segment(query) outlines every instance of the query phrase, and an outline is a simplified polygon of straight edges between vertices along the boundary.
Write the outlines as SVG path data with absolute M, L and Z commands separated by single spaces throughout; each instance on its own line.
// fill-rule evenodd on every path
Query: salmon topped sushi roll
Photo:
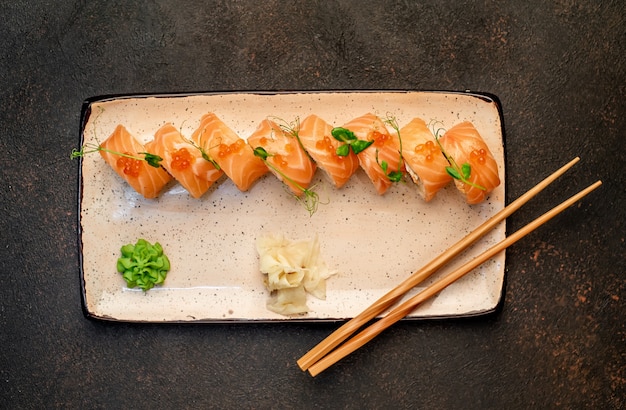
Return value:
M 297 135 L 298 129 L 291 133 L 284 130 L 276 123 L 266 118 L 260 123 L 258 127 L 248 139 L 248 143 L 254 150 L 260 148 L 264 149 L 267 154 L 266 160 L 269 166 L 270 171 L 280 180 L 286 184 L 294 194 L 298 196 L 302 195 L 304 189 L 308 188 L 314 175 L 316 168 L 315 164 L 308 155 L 299 142 Z
M 360 165 L 374 185 L 378 194 L 383 195 L 392 184 L 392 180 L 388 177 L 388 173 L 393 172 L 404 172 L 404 167 L 400 151 L 398 137 L 390 134 L 383 121 L 371 112 L 347 122 L 343 127 L 354 133 L 359 140 L 369 141 L 373 141 L 372 145 L 357 154 Z M 383 163 L 387 164 L 387 170 L 383 169 Z
M 149 164 L 144 158 L 149 149 L 138 141 L 135 137 L 131 135 L 123 125 L 118 125 L 110 136 L 101 144 L 99 152 L 102 157 L 116 172 L 121 177 L 136 191 L 145 197 L 149 199 L 157 197 L 160 192 L 163 188 L 172 178 L 162 167 L 155 167 Z
M 344 156 L 337 155 L 337 149 L 341 143 L 331 135 L 332 126 L 316 115 L 310 115 L 304 119 L 300 125 L 298 135 L 303 146 L 316 163 L 318 167 L 322 169 L 330 179 L 336 188 L 342 187 L 359 168 L 359 160 L 355 153 L 351 150 Z
M 166 124 L 155 133 L 154 146 L 155 153 L 163 158 L 163 165 L 172 176 L 195 198 L 200 198 L 223 173 L 219 170 L 209 161 L 204 158 L 200 149 L 184 138 L 182 134 L 171 124 Z
M 402 139 L 402 152 L 406 165 L 406 170 L 418 187 L 421 195 L 425 201 L 430 201 L 436 194 L 441 189 L 451 182 L 452 178 L 445 169 L 449 164 L 442 152 L 434 136 L 428 128 L 424 120 L 420 118 L 415 118 L 400 129 L 400 135 Z
M 202 117 L 200 126 L 192 138 L 201 146 L 208 151 L 210 156 L 234 183 L 240 191 L 246 191 L 262 176 L 266 174 L 269 170 L 262 160 L 254 155 L 253 149 L 229 127 L 219 118 L 213 113 L 208 113 Z
M 477 204 L 484 200 L 487 195 L 500 184 L 498 168 L 496 161 L 482 137 L 471 122 L 465 121 L 447 130 L 439 140 L 445 154 L 457 167 L 461 167 L 465 164 L 469 165 L 469 176 L 466 182 L 455 178 L 455 183 L 458 189 L 465 194 L 468 204 Z

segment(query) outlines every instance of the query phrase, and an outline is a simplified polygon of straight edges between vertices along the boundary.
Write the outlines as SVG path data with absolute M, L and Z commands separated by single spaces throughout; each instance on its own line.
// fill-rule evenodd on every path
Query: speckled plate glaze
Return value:
M 412 181 L 396 184 L 383 196 L 379 196 L 361 169 L 340 191 L 332 187 L 317 171 L 318 191 L 323 202 L 312 218 L 273 175 L 267 174 L 246 193 L 239 192 L 231 181 L 223 177 L 200 199 L 194 199 L 176 182 L 169 184 L 157 199 L 147 200 L 133 191 L 96 153 L 81 159 L 80 184 L 80 222 L 81 276 L 84 312 L 91 318 L 136 322 L 193 322 L 317 320 L 341 320 L 355 316 L 397 284 L 505 206 L 504 182 L 480 205 L 468 206 L 451 183 L 429 203 L 422 201 Z M 358 92 L 219 93 L 113 96 L 92 98 L 84 103 L 81 124 L 82 143 L 94 143 L 105 140 L 120 122 L 142 142 L 150 141 L 158 128 L 170 121 L 189 138 L 205 112 L 214 112 L 241 136 L 246 139 L 266 116 L 274 116 L 290 121 L 315 113 L 336 127 L 367 112 L 395 116 L 401 127 L 415 117 L 440 121 L 446 129 L 464 120 L 472 121 L 487 142 L 499 165 L 501 180 L 505 180 L 503 129 L 500 104 L 495 96 L 470 92 L 366 91 Z M 327 300 L 308 299 L 309 314 L 285 318 L 266 309 L 267 294 L 259 268 L 255 245 L 257 237 L 269 233 L 282 233 L 293 240 L 308 239 L 318 235 L 324 260 L 340 273 L 328 279 Z M 505 259 L 504 252 L 455 283 L 413 312 L 411 318 L 470 316 L 493 312 L 502 300 Z M 127 288 L 115 265 L 122 245 L 135 242 L 139 238 L 161 243 L 173 266 L 163 286 L 144 292 Z M 433 276 L 424 286 L 505 237 L 504 223 L 459 257 L 457 262 Z

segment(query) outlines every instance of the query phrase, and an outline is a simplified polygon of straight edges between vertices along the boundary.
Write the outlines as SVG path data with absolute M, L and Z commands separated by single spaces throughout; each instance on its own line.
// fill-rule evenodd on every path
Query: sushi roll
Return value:
M 297 136 L 297 128 L 291 132 L 285 130 L 275 122 L 266 118 L 260 123 L 258 127 L 247 140 L 249 145 L 254 149 L 261 148 L 268 154 L 266 160 L 272 173 L 280 180 L 287 185 L 294 194 L 298 196 L 303 194 L 303 189 L 308 188 L 316 170 L 316 166 L 303 148 Z
M 399 146 L 399 141 L 397 135 L 390 134 L 383 121 L 371 112 L 347 122 L 343 127 L 353 132 L 359 140 L 370 141 L 374 141 L 372 145 L 357 154 L 360 165 L 374 185 L 377 192 L 381 195 L 385 193 L 393 183 L 388 174 L 391 172 L 404 172 L 404 167 Z M 383 169 L 382 163 L 387 163 L 387 170 Z
M 159 129 L 155 134 L 154 143 L 154 153 L 163 158 L 162 166 L 195 198 L 200 198 L 223 173 L 214 166 L 211 162 L 204 159 L 200 150 L 189 141 L 185 139 L 179 131 L 171 124 L 166 124 Z
M 99 152 L 103 159 L 114 169 L 116 173 L 128 183 L 133 189 L 145 197 L 149 199 L 157 197 L 160 192 L 163 188 L 172 178 L 163 168 L 153 166 L 143 159 L 145 155 L 152 147 L 147 147 L 142 144 L 133 136 L 129 132 L 124 126 L 120 124 L 116 127 L 114 131 L 100 146 Z
M 218 117 L 213 113 L 208 113 L 202 117 L 200 127 L 194 134 L 192 138 L 200 146 L 205 147 L 211 157 L 234 183 L 240 191 L 246 191 L 261 177 L 266 174 L 269 170 L 262 160 L 254 155 L 252 148 Z
M 482 202 L 500 183 L 498 168 L 496 161 L 482 137 L 471 122 L 465 121 L 447 130 L 439 140 L 444 153 L 448 158 L 453 166 L 461 167 L 465 164 L 469 165 L 470 172 L 466 182 L 460 179 L 454 179 L 456 186 L 465 196 L 468 204 L 476 204 Z
M 358 158 L 351 149 L 346 156 L 341 156 L 337 154 L 337 149 L 341 143 L 331 136 L 332 126 L 316 115 L 310 115 L 301 122 L 298 134 L 301 142 L 304 148 L 316 163 L 319 168 L 323 170 L 336 188 L 341 188 L 359 168 L 359 162 Z
M 445 169 L 449 164 L 442 152 L 434 136 L 428 128 L 424 120 L 420 118 L 415 118 L 400 129 L 400 136 L 402 139 L 402 152 L 406 165 L 406 169 L 411 178 L 417 185 L 420 193 L 425 201 L 429 201 L 433 199 L 438 191 L 451 182 L 452 178 Z

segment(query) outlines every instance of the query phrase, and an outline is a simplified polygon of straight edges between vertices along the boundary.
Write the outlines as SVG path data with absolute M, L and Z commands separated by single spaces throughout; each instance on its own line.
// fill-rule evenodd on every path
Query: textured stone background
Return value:
M 399 407 L 428 408 L 626 408 L 626 270 L 625 221 L 626 7 L 622 1 L 443 1 L 268 1 L 0 2 L 0 154 L 0 279 L 0 407 L 7 408 L 328 408 Z M 487 318 L 401 323 L 315 379 L 298 370 L 294 361 L 338 326 L 334 324 L 150 325 L 103 323 L 85 319 L 81 311 L 77 238 L 77 161 L 68 160 L 69 153 L 79 142 L 79 113 L 84 98 L 105 94 L 231 90 L 315 90 L 320 89 L 400 89 L 485 91 L 497 95 L 503 104 L 506 133 L 507 199 L 511 201 L 558 166 L 579 155 L 583 160 L 561 180 L 509 219 L 510 232 L 599 178 L 604 187 L 507 251 L 506 300 L 500 312 Z

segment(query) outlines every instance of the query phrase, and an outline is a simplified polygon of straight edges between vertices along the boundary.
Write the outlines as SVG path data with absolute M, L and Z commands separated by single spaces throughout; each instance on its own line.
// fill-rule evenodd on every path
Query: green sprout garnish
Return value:
M 191 145 L 196 149 L 199 150 L 203 159 L 211 163 L 217 170 L 221 170 L 221 168 L 217 162 L 210 156 L 205 148 L 196 143 L 192 140 L 185 137 L 183 137 L 184 140 Z
M 89 143 L 84 144 L 78 151 L 75 147 L 70 154 L 70 159 L 80 158 L 87 154 L 101 151 L 124 157 L 147 162 L 151 166 L 157 168 L 161 167 L 160 162 L 164 160 L 160 156 L 145 152 L 137 153 L 145 156 L 143 158 L 107 149 L 101 146 L 98 140 L 95 129 L 95 124 L 98 120 L 104 111 L 105 108 L 99 107 L 99 111 L 94 120 L 94 137 L 96 140 L 97 144 Z
M 129 288 L 140 287 L 144 292 L 158 285 L 163 283 L 170 268 L 170 263 L 161 246 L 157 241 L 154 245 L 143 239 L 139 239 L 135 245 L 128 244 L 121 247 L 122 257 L 117 260 L 117 271 L 122 274 Z
M 288 122 L 280 117 L 271 116 L 267 118 L 269 119 L 277 124 L 280 128 L 282 130 L 286 133 L 299 140 L 299 135 L 298 135 L 300 128 L 300 124 L 299 117 L 296 117 L 293 122 Z
M 376 161 L 379 165 L 389 180 L 393 182 L 397 182 L 401 181 L 403 174 L 400 170 L 396 171 L 389 171 L 389 166 L 387 162 L 388 161 L 379 161 L 378 154 L 378 149 L 376 152 Z
M 199 150 L 203 159 L 211 163 L 217 170 L 221 170 L 221 168 L 217 162 L 209 155 L 206 149 L 200 146 L 193 141 L 188 139 L 186 139 L 193 147 Z
M 436 124 L 440 122 L 432 120 L 429 125 L 431 126 L 435 139 L 442 153 L 450 165 L 445 168 L 447 173 L 454 179 L 466 184 L 482 190 L 486 190 L 486 188 L 469 180 L 471 173 L 471 165 L 467 162 L 459 166 L 452 156 L 449 155 L 445 150 L 439 140 L 441 136 L 440 133 L 446 130 L 441 127 L 435 129 Z
M 358 154 L 373 144 L 373 140 L 369 141 L 365 140 L 359 140 L 353 132 L 348 129 L 341 127 L 336 127 L 331 130 L 331 135 L 337 140 L 344 143 L 336 149 L 336 154 L 339 156 L 348 156 L 351 148 L 355 154 Z
M 267 118 L 275 122 L 283 132 L 287 134 L 296 139 L 298 143 L 301 148 L 306 154 L 308 158 L 313 159 L 305 148 L 301 141 L 299 136 L 300 126 L 300 121 L 298 116 L 293 122 L 288 122 L 285 120 L 278 117 L 271 116 Z
M 384 122 L 392 127 L 396 131 L 399 141 L 399 151 L 398 149 L 399 157 L 397 169 L 398 170 L 394 171 L 388 172 L 388 165 L 386 161 L 378 162 L 378 150 L 376 153 L 376 160 L 379 164 L 390 181 L 395 182 L 400 182 L 404 174 L 401 170 L 403 165 L 402 142 L 400 131 L 397 120 L 394 116 L 388 114 Z
M 258 147 L 253 150 L 255 156 L 259 157 L 267 166 L 276 172 L 297 188 L 303 192 L 303 196 L 294 195 L 297 200 L 304 206 L 311 216 L 317 211 L 320 202 L 319 195 L 313 190 L 314 186 L 309 189 L 305 188 L 279 170 L 271 163 L 267 159 L 273 154 L 269 154 L 263 147 Z
M 160 162 L 164 160 L 160 156 L 146 152 L 137 153 L 144 156 L 140 157 L 119 152 L 112 150 L 107 149 L 98 144 L 87 143 L 82 146 L 80 150 L 74 148 L 71 153 L 70 156 L 71 159 L 82 157 L 87 154 L 101 151 L 106 152 L 123 157 L 129 158 L 142 161 L 146 161 L 150 166 L 157 168 L 161 167 Z
M 221 168 L 217 162 L 209 155 L 208 151 L 205 147 L 201 146 L 194 141 L 184 136 L 182 128 L 185 122 L 184 120 L 179 130 L 180 135 L 182 136 L 183 140 L 192 146 L 196 149 L 199 150 L 203 159 L 211 163 L 217 170 L 221 170 Z M 202 133 L 206 132 L 203 128 Z M 201 138 L 198 139 L 201 140 Z

